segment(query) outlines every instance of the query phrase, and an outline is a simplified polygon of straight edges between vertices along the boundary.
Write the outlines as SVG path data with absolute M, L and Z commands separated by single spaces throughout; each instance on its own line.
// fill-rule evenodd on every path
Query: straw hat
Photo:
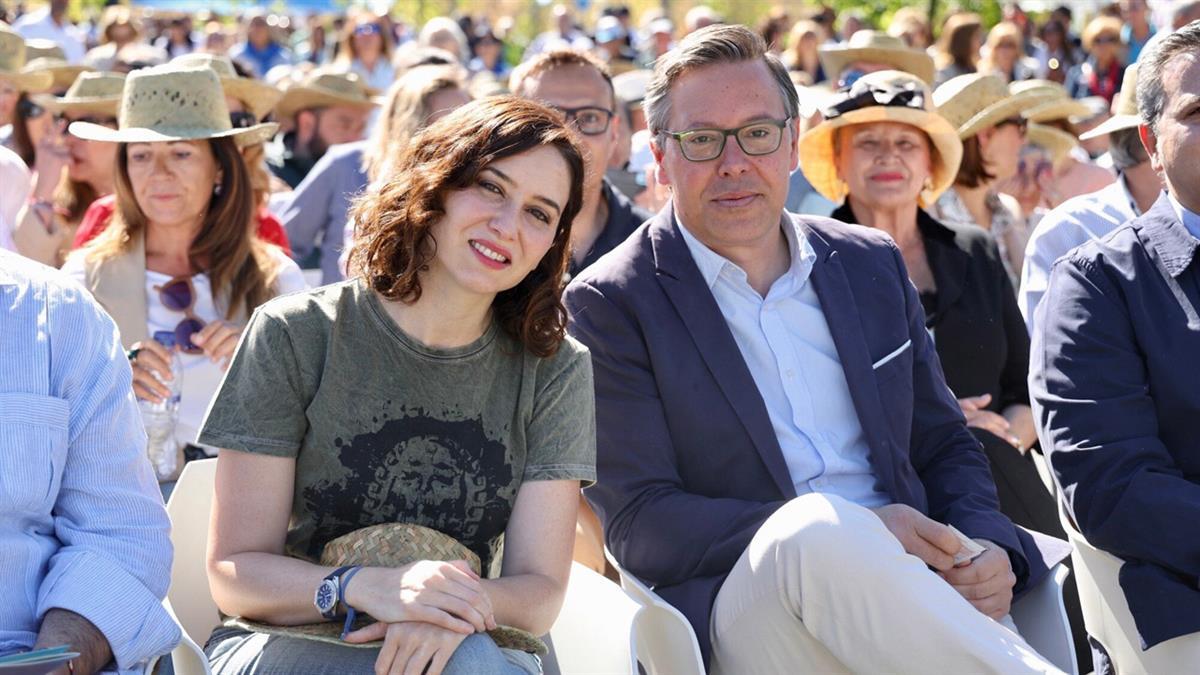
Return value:
M 359 529 L 328 542 L 323 549 L 320 559 L 320 565 L 336 567 L 351 565 L 397 568 L 420 560 L 435 560 L 439 561 L 466 560 L 477 574 L 481 573 L 480 559 L 473 551 L 451 537 L 433 529 L 411 524 L 389 523 Z M 256 632 L 297 637 L 352 647 L 377 648 L 381 642 L 359 644 L 343 642 L 340 638 L 344 624 L 339 621 L 290 626 L 276 626 L 258 623 L 235 617 L 225 624 Z M 500 626 L 487 632 L 498 646 L 543 655 L 549 650 L 540 639 L 525 631 L 507 626 Z M 374 622 L 371 618 L 360 614 L 351 629 L 356 630 Z
M 1031 91 L 1043 93 L 1048 97 L 1044 103 L 1038 104 L 1024 112 L 1024 116 L 1031 122 L 1047 122 L 1057 120 L 1074 118 L 1088 115 L 1091 111 L 1088 106 L 1071 97 L 1061 84 L 1048 80 L 1035 80 L 1015 81 L 1008 86 L 1010 94 L 1016 95 Z
M 204 53 L 191 53 L 174 58 L 171 63 L 181 67 L 207 67 L 216 72 L 226 95 L 241 101 L 254 115 L 256 119 L 261 120 L 267 116 L 283 96 L 281 91 L 259 80 L 239 76 L 229 56 Z
M 59 45 L 49 40 L 34 39 L 26 41 L 26 64 L 21 71 L 26 73 L 49 72 L 53 77 L 52 90 L 60 90 L 69 88 L 73 83 L 80 73 L 94 70 L 86 66 L 69 64 L 66 58 L 65 53 Z
M 1044 103 L 1053 98 L 1052 90 L 1042 87 L 1035 87 L 1016 94 L 1011 93 L 1001 78 L 997 75 L 973 73 L 954 77 L 936 89 L 933 96 L 938 112 L 956 128 L 960 139 L 966 140 L 982 130 L 1014 116 L 1021 115 L 1029 108 Z
M 819 48 L 819 58 L 825 72 L 831 79 L 836 79 L 846 66 L 855 62 L 868 62 L 885 64 L 893 67 L 897 70 L 913 74 L 932 86 L 935 76 L 935 69 L 932 57 L 922 51 L 908 47 L 900 38 L 889 35 L 885 32 L 872 30 L 861 30 L 855 32 L 845 44 L 824 45 Z
M 13 82 L 20 91 L 34 93 L 49 90 L 53 84 L 53 77 L 50 73 L 45 71 L 29 73 L 21 72 L 26 64 L 26 44 L 24 39 L 17 33 L 4 26 L 0 26 L 0 79 L 5 79 Z
M 1079 144 L 1077 139 L 1072 135 L 1059 129 L 1034 123 L 1030 123 L 1027 128 L 1026 135 L 1027 143 L 1043 148 L 1049 153 L 1056 168 L 1069 157 L 1070 151 Z
M 1081 135 L 1079 140 L 1086 140 L 1108 134 L 1118 130 L 1135 128 L 1141 125 L 1141 118 L 1139 113 L 1136 93 L 1137 89 L 1137 63 L 1126 66 L 1121 90 L 1118 92 L 1114 115 L 1103 123 Z
M 126 77 L 122 74 L 112 73 L 85 72 L 80 75 L 61 98 L 45 94 L 35 95 L 32 100 L 51 111 L 75 111 L 93 113 L 113 117 L 117 117 Z
M 932 188 L 921 195 L 922 204 L 931 204 L 954 182 L 962 156 L 962 146 L 954 127 L 935 111 L 928 86 L 913 74 L 892 70 L 866 74 L 824 110 L 825 121 L 804 134 L 799 141 L 800 167 L 815 189 L 823 196 L 838 204 L 846 197 L 846 183 L 838 176 L 834 154 L 834 139 L 837 128 L 875 122 L 901 122 L 918 128 L 930 138 L 933 148 Z
M 216 73 L 208 68 L 181 68 L 171 64 L 133 71 L 127 78 L 118 114 L 119 130 L 85 122 L 73 122 L 69 128 L 70 133 L 82 139 L 109 142 L 151 142 L 195 140 L 229 137 L 235 138 L 242 145 L 252 145 L 269 139 L 278 128 L 274 122 L 233 129 L 222 89 Z
M 288 87 L 276 108 L 277 115 L 281 118 L 290 118 L 302 110 L 319 107 L 345 105 L 362 108 L 370 108 L 378 106 L 380 102 L 375 96 L 376 92 L 368 87 L 358 74 L 350 72 L 342 72 L 325 67 L 315 69 L 300 82 Z

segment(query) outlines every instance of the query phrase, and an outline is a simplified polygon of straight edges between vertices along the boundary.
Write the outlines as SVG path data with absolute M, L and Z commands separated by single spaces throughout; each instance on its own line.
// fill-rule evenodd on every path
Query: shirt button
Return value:
M 794 373 L 793 370 L 789 369 L 785 371 L 785 374 L 788 379 L 792 379 L 794 377 Z

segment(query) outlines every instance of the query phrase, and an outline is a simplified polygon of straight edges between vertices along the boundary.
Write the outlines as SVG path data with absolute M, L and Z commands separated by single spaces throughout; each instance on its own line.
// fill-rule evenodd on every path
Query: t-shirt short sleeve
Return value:
M 595 482 L 596 437 L 593 374 L 590 356 L 585 347 L 568 337 L 556 355 L 547 361 L 547 383 L 539 387 L 528 432 L 528 452 L 523 481 L 556 480 L 580 480 L 587 486 Z
M 309 428 L 305 411 L 315 391 L 315 379 L 305 374 L 311 372 L 297 355 L 289 322 L 271 312 L 269 303 L 256 310 L 247 326 L 224 379 L 202 425 L 198 441 L 205 445 L 255 453 L 295 458 Z

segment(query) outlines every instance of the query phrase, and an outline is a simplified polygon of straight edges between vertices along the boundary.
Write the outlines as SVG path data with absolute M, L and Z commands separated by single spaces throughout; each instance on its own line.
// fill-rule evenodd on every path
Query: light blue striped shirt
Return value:
M 120 672 L 137 672 L 150 657 L 166 653 L 181 639 L 180 631 L 161 604 L 170 581 L 172 550 L 169 538 L 170 524 L 145 453 L 145 436 L 131 388 L 131 370 L 121 348 L 115 325 L 82 287 L 53 270 L 0 250 L 0 424 L 0 656 L 32 647 L 44 613 L 53 608 L 69 609 L 91 621 L 107 639 Z
M 750 285 L 744 270 L 703 244 L 681 224 L 680 229 L 691 254 L 713 294 L 765 404 L 797 495 L 813 492 L 834 494 L 871 509 L 893 502 L 888 495 L 877 490 L 867 444 L 825 316 L 810 278 L 816 256 L 804 233 L 796 230 L 785 216 L 783 229 L 791 258 L 789 269 L 773 283 L 764 299 Z

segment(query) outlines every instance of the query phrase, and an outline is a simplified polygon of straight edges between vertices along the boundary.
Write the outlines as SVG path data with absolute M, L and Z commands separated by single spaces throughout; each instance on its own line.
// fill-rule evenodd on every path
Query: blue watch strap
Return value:
M 341 579 L 339 586 L 339 605 L 345 608 L 347 612 L 341 638 L 343 641 L 349 632 L 356 618 L 356 610 L 345 601 L 345 592 L 351 579 L 364 568 L 361 566 L 354 566 L 347 571 Z

